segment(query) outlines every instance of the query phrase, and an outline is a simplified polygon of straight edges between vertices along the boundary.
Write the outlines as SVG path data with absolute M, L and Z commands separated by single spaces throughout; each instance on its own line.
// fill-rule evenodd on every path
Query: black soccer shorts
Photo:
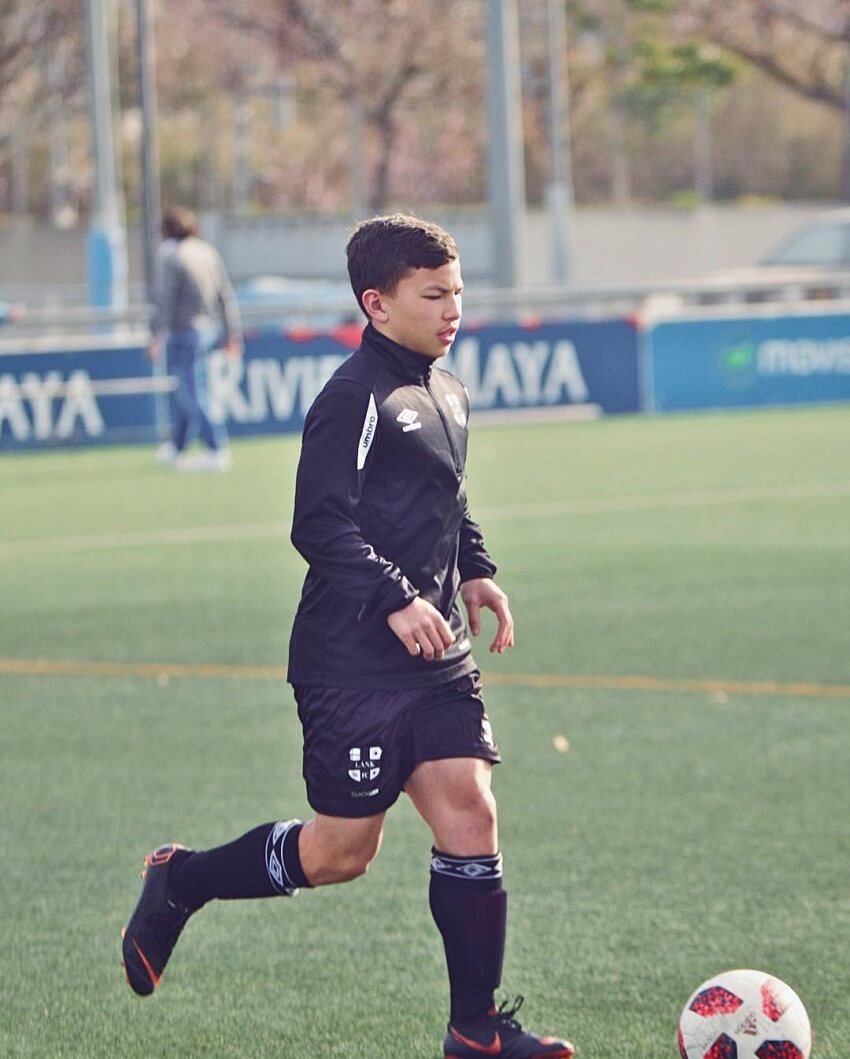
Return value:
M 397 800 L 415 767 L 423 761 L 470 757 L 498 763 L 501 759 L 493 738 L 482 695 L 480 673 L 476 670 L 452 681 L 432 686 L 412 689 L 361 690 L 299 684 L 293 686 L 304 737 L 303 770 L 309 804 L 319 814 L 346 817 L 365 817 L 385 811 Z

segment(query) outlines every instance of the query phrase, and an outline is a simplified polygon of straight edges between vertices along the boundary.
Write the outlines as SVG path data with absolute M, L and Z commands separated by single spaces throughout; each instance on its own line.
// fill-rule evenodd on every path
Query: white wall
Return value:
M 692 209 L 638 209 L 582 208 L 576 212 L 574 230 L 574 282 L 582 284 L 624 284 L 700 276 L 717 269 L 751 264 L 795 226 L 826 208 L 821 205 L 781 205 L 760 207 L 715 206 Z M 345 219 L 239 218 L 205 216 L 202 229 L 222 250 L 235 278 L 265 273 L 302 277 L 345 277 L 344 247 L 351 224 Z M 0 231 L 0 297 L 23 287 L 86 284 L 85 231 L 58 231 L 46 228 Z M 454 211 L 428 213 L 453 230 L 461 248 L 467 281 L 488 283 L 492 242 L 484 210 Z M 551 255 L 548 218 L 540 212 L 530 212 L 526 222 L 525 282 L 535 286 L 549 284 Z M 142 254 L 138 230 L 128 231 L 128 250 L 131 282 L 141 282 Z
M 828 207 L 798 204 L 756 207 L 706 206 L 689 210 L 663 209 L 639 209 L 624 211 L 594 208 L 577 210 L 575 222 L 575 282 L 593 284 L 694 278 L 715 270 L 752 264 L 796 226 L 811 219 Z M 546 244 L 545 219 L 538 217 L 532 221 L 531 230 L 539 247 Z M 530 281 L 540 282 L 541 265 L 529 270 Z

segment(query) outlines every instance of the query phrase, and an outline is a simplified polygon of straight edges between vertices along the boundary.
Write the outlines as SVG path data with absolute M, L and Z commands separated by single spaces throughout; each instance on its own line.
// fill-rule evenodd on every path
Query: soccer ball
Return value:
M 795 992 L 782 981 L 764 972 L 743 969 L 725 972 L 704 982 L 687 1001 L 680 1017 L 678 1031 L 678 1047 L 682 1059 L 808 1059 L 811 1048 L 811 1027 L 805 1007 Z

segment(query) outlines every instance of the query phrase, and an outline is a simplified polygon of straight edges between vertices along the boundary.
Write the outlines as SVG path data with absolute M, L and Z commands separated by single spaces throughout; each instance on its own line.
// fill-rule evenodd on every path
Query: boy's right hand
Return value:
M 446 651 L 454 641 L 454 636 L 448 623 L 439 611 L 424 599 L 417 597 L 410 604 L 399 610 L 390 613 L 387 617 L 387 622 L 393 632 L 401 641 L 412 656 L 420 655 L 426 661 L 441 659 Z

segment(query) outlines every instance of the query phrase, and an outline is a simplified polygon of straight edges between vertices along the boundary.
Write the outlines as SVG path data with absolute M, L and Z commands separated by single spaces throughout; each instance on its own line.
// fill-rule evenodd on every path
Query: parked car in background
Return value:
M 752 266 L 725 270 L 708 276 L 709 286 L 738 288 L 743 296 L 737 299 L 749 302 L 850 297 L 850 208 L 827 212 L 796 228 Z M 701 299 L 703 303 L 710 298 L 710 288 Z M 719 296 L 716 300 L 730 300 Z
M 799 227 L 787 236 L 758 263 L 761 268 L 804 268 L 832 270 L 850 268 L 850 208 L 829 212 Z

